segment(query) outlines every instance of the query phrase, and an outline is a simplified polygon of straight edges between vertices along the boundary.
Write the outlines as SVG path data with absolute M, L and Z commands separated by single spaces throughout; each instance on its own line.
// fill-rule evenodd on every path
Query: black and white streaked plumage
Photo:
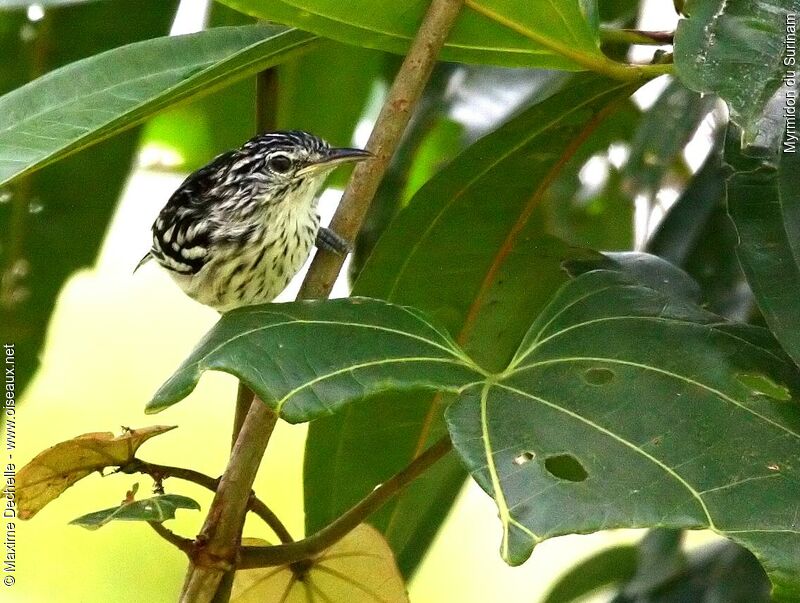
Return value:
M 224 153 L 186 179 L 170 198 L 152 226 L 153 240 L 151 249 L 139 265 L 152 258 L 168 271 L 181 288 L 191 297 L 222 312 L 241 306 L 270 302 L 280 293 L 305 262 L 313 245 L 343 253 L 347 252 L 347 243 L 330 230 L 319 227 L 319 216 L 316 209 L 318 192 L 328 172 L 341 163 L 361 160 L 371 156 L 368 152 L 357 149 L 333 149 L 323 140 L 306 132 L 286 131 L 255 136 L 238 149 Z

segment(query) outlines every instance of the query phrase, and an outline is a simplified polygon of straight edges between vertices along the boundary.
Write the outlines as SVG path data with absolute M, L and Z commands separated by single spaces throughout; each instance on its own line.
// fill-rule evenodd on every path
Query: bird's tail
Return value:
M 134 275 L 135 273 L 139 268 L 150 260 L 151 260 L 153 256 L 152 255 L 150 251 L 148 251 L 144 256 L 138 263 L 134 269 L 133 271 Z

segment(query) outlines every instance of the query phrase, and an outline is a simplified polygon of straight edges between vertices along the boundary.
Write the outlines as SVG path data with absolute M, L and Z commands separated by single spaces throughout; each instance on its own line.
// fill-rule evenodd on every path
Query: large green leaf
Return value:
M 584 139 L 633 89 L 593 76 L 579 76 L 557 94 L 524 112 L 465 151 L 420 190 L 383 235 L 355 284 L 353 293 L 416 306 L 439 319 L 478 362 L 490 368 L 501 368 L 512 355 L 533 318 L 567 277 L 560 264 L 568 257 L 595 257 L 592 253 L 573 249 L 554 239 L 543 237 L 543 223 L 530 217 L 549 186 Z M 349 405 L 343 412 L 311 424 L 305 455 L 305 505 L 308 534 L 326 525 L 389 476 L 399 470 L 445 431 L 442 413 L 447 399 L 421 394 L 386 394 L 368 404 Z M 419 562 L 467 476 L 456 461 L 447 460 L 434 468 L 429 478 L 416 482 L 370 521 L 386 534 L 404 574 L 409 575 Z M 392 433 L 392 446 L 380 445 Z
M 137 124 L 158 111 L 181 100 L 209 92 L 283 60 L 310 46 L 315 37 L 303 32 L 270 26 L 258 25 L 215 29 L 185 36 L 159 38 L 125 46 L 77 62 L 50 73 L 0 98 L 0 184 L 6 183 Z
M 598 46 L 597 30 L 587 21 L 580 0 L 468 0 L 442 51 L 442 60 L 452 61 L 491 63 L 501 65 L 555 68 L 575 70 L 580 69 L 577 59 L 605 60 Z M 428 0 L 352 0 L 346 3 L 339 0 L 222 0 L 224 4 L 263 19 L 287 24 L 342 42 L 402 54 L 406 52 L 428 5 Z
M 464 392 L 446 413 L 455 446 L 479 484 L 496 499 L 503 526 L 502 556 L 511 564 L 522 563 L 540 541 L 561 534 L 623 527 L 661 526 L 711 529 L 749 547 L 762 561 L 776 586 L 776 594 L 785 597 L 800 595 L 800 540 L 793 501 L 800 495 L 799 411 L 788 395 L 800 392 L 797 370 L 760 329 L 726 323 L 692 305 L 647 288 L 618 273 L 595 270 L 567 284 L 534 323 L 511 363 L 499 376 Z
M 137 133 L 132 130 L 109 144 L 102 144 L 24 179 L 8 190 L 0 190 L 0 273 L 5 275 L 0 286 L 0 339 L 16 343 L 16 388 L 19 396 L 29 382 L 39 363 L 39 353 L 57 294 L 67 277 L 77 269 L 90 264 L 94 259 L 133 161 L 137 146 Z M 117 0 L 113 2 L 95 2 L 71 6 L 48 8 L 43 19 L 31 24 L 23 11 L 0 14 L 0 55 L 15 57 L 0 64 L 0 93 L 5 93 L 61 65 L 137 40 L 168 33 L 178 3 L 159 0 Z M 142 11 L 136 19 L 130 19 L 131 11 Z
M 445 414 L 453 444 L 475 479 L 496 500 L 503 527 L 502 556 L 511 564 L 523 563 L 537 543 L 554 536 L 625 527 L 709 528 L 749 548 L 758 556 L 773 580 L 777 597 L 800 596 L 800 536 L 796 524 L 796 501 L 800 495 L 800 412 L 791 396 L 800 394 L 800 374 L 765 330 L 726 322 L 688 302 L 652 289 L 621 272 L 595 269 L 565 284 L 533 323 L 510 363 L 490 373 L 479 369 L 442 330 L 416 310 L 366 298 L 249 307 L 226 314 L 176 374 L 160 389 L 149 409 L 162 408 L 188 395 L 204 368 L 233 372 L 286 419 L 294 421 L 317 418 L 385 390 L 398 392 L 430 387 L 459 394 Z
M 785 42 L 791 22 L 796 31 L 800 0 L 742 0 L 738 1 L 718 0 L 691 0 L 685 7 L 690 17 L 680 22 L 675 36 L 675 63 L 677 72 L 684 84 L 699 92 L 714 92 L 727 101 L 731 110 L 732 118 L 743 127 L 749 141 L 755 137 L 755 123 L 767 102 L 779 87 L 787 69 L 783 61 L 788 46 Z
M 335 301 L 246 307 L 226 313 L 176 372 L 156 393 L 147 408 L 149 412 L 157 412 L 184 398 L 193 390 L 203 371 L 211 369 L 229 372 L 248 384 L 259 397 L 288 422 L 308 421 L 335 412 L 348 401 L 366 398 L 383 390 L 452 389 L 480 377 L 481 370 L 465 355 L 443 330 L 431 324 L 416 310 L 372 300 L 349 298 Z
M 797 153 L 781 150 L 780 155 L 761 157 L 747 156 L 740 146 L 738 128 L 730 128 L 726 145 L 725 161 L 735 170 L 727 185 L 728 208 L 739 236 L 737 255 L 761 311 L 771 329 L 789 355 L 800 365 L 800 253 L 800 160 Z

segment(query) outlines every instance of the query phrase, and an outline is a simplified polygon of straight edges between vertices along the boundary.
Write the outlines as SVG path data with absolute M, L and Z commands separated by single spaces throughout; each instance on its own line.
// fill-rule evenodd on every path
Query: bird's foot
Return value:
M 320 227 L 317 234 L 315 244 L 317 248 L 335 253 L 344 256 L 348 254 L 352 249 L 351 244 L 345 239 L 329 228 Z

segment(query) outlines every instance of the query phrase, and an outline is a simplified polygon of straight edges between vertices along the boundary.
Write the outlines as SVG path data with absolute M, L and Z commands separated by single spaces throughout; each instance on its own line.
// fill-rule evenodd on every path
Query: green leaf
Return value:
M 157 412 L 179 401 L 192 392 L 204 370 L 219 370 L 231 373 L 250 386 L 257 395 L 287 421 L 297 423 L 333 413 L 349 401 L 368 397 L 385 390 L 402 391 L 428 389 L 455 391 L 459 385 L 479 377 L 482 372 L 441 329 L 432 325 L 417 311 L 375 300 L 350 298 L 329 302 L 310 302 L 246 307 L 226 313 L 170 379 L 160 388 L 147 407 L 148 412 Z
M 800 593 L 800 545 L 793 502 L 800 496 L 800 411 L 794 401 L 800 392 L 800 373 L 764 329 L 726 322 L 688 302 L 653 289 L 618 271 L 596 270 L 581 275 L 563 286 L 533 323 L 513 358 L 504 368 L 488 373 L 476 367 L 443 331 L 417 311 L 380 301 L 361 298 L 320 302 L 267 305 L 240 309 L 225 315 L 178 372 L 159 392 L 152 408 L 161 408 L 188 394 L 205 368 L 232 372 L 290 421 L 313 419 L 383 391 L 406 392 L 428 387 L 459 394 L 445 415 L 454 446 L 477 482 L 496 499 L 503 528 L 502 556 L 511 564 L 523 563 L 537 543 L 554 536 L 626 527 L 708 528 L 749 548 L 758 556 L 773 581 L 776 596 L 788 599 Z M 431 494 L 447 500 L 438 489 Z
M 125 502 L 117 506 L 87 514 L 72 520 L 69 524 L 80 526 L 90 530 L 95 530 L 100 528 L 112 521 L 134 521 L 161 522 L 174 518 L 177 509 L 187 509 L 200 510 L 200 505 L 195 500 L 181 495 L 165 494 L 130 502 Z
M 540 211 L 541 219 L 546 221 L 548 232 L 573 245 L 604 250 L 630 250 L 634 244 L 633 195 L 624 187 L 622 170 L 609 161 L 608 151 L 611 146 L 622 144 L 629 145 L 642 118 L 641 113 L 633 102 L 627 102 L 600 124 L 582 144 L 546 192 Z M 582 182 L 581 171 L 598 160 L 609 173 L 602 186 L 587 185 Z
M 16 342 L 16 386 L 19 400 L 39 364 L 40 350 L 57 295 L 66 279 L 76 270 L 93 263 L 136 153 L 138 132 L 131 131 L 109 143 L 99 145 L 20 181 L 8 189 L 0 189 L 0 273 L 5 275 L 0 286 L 0 339 Z M 0 13 L 0 56 L 13 56 L 15 60 L 0 64 L 0 95 L 56 67 L 139 39 L 168 34 L 177 3 L 158 0 L 116 0 L 112 2 L 94 2 L 71 6 L 48 8 L 44 18 L 34 23 L 29 22 L 24 12 Z M 131 11 L 141 11 L 136 20 L 130 18 Z
M 701 168 L 695 173 L 685 189 L 666 215 L 647 245 L 649 251 L 685 269 L 699 284 L 702 291 L 702 297 L 709 310 L 732 320 L 748 321 L 755 307 L 755 302 L 738 261 L 735 250 L 738 240 L 735 228 L 727 213 L 725 198 L 725 182 L 730 172 L 722 165 L 721 151 L 714 149 Z
M 480 365 L 498 369 L 507 363 L 534 318 L 554 292 L 568 279 L 560 264 L 566 258 L 597 256 L 544 236 L 542 222 L 530 216 L 579 145 L 631 93 L 633 88 L 593 76 L 578 76 L 555 95 L 526 110 L 461 154 L 418 191 L 379 241 L 354 286 L 354 294 L 375 297 L 420 308 L 442 322 Z M 325 526 L 387 478 L 404 467 L 429 444 L 445 432 L 443 413 L 449 397 L 414 394 L 386 394 L 366 404 L 349 405 L 343 412 L 310 424 L 304 468 L 306 529 L 309 534 Z M 415 569 L 467 477 L 456 459 L 446 459 L 433 468 L 428 479 L 417 481 L 370 519 L 386 536 L 406 577 Z M 382 445 L 388 432 L 392 434 L 392 446 Z
M 185 36 L 159 38 L 125 46 L 77 62 L 50 73 L 0 98 L 0 184 L 4 184 L 130 127 L 171 104 L 212 91 L 283 60 L 309 47 L 315 37 L 302 32 L 269 26 L 258 25 L 215 29 Z
M 746 139 L 754 140 L 756 122 L 767 102 L 779 87 L 787 68 L 783 61 L 786 52 L 785 39 L 792 14 L 796 26 L 796 16 L 800 9 L 800 0 L 775 0 L 730 2 L 726 0 L 694 0 L 686 5 L 690 17 L 679 22 L 675 39 L 675 65 L 678 75 L 686 86 L 699 92 L 712 92 L 724 99 L 730 107 L 732 120 L 744 128 Z
M 737 255 L 764 318 L 783 347 L 796 363 L 800 364 L 800 236 L 800 160 L 797 153 L 781 151 L 780 156 L 750 157 L 741 148 L 738 128 L 731 128 L 728 133 L 725 160 L 735 171 L 727 183 L 728 208 L 739 236 Z
M 795 404 L 767 396 L 740 382 L 739 374 L 762 375 L 798 395 L 800 382 L 796 369 L 761 329 L 719 322 L 719 318 L 690 304 L 645 287 L 621 273 L 594 270 L 565 285 L 534 323 L 508 368 L 494 378 L 464 391 L 446 414 L 455 447 L 480 485 L 496 500 L 503 526 L 502 556 L 511 564 L 521 564 L 540 541 L 561 534 L 627 527 L 657 526 L 711 529 L 751 549 L 764 564 L 781 598 L 800 595 L 800 544 L 792 502 L 800 495 L 799 464 L 800 414 Z
M 509 66 L 541 67 L 574 70 L 582 69 L 575 59 L 603 60 L 597 41 L 597 31 L 587 22 L 579 0 L 560 0 L 556 2 L 523 2 L 515 0 L 470 0 L 464 8 L 441 53 L 442 60 L 451 61 L 488 63 Z M 389 0 L 278 0 L 263 2 L 259 0 L 221 0 L 227 5 L 262 19 L 291 25 L 341 42 L 405 55 L 429 3 L 425 0 L 411 0 L 404 2 Z
M 626 177 L 631 182 L 626 186 L 654 198 L 670 169 L 674 168 L 676 162 L 682 161 L 682 152 L 701 122 L 713 108 L 717 98 L 708 95 L 703 96 L 686 88 L 679 80 L 673 80 L 665 89 L 654 104 L 643 116 L 631 145 L 630 156 L 624 170 Z
M 564 261 L 564 267 L 571 275 L 576 276 L 593 270 L 602 269 L 624 272 L 640 283 L 669 296 L 674 296 L 695 303 L 701 303 L 699 286 L 696 281 L 682 269 L 659 257 L 648 253 L 638 252 L 606 252 L 599 258 L 577 259 Z
M 681 603 L 687 601 L 716 601 L 728 603 L 766 603 L 772 600 L 769 595 L 769 582 L 757 560 L 749 551 L 731 542 L 716 543 L 696 549 L 688 555 L 680 551 L 679 531 L 658 529 L 650 532 L 639 545 L 639 561 L 635 577 L 621 588 L 619 593 L 610 603 Z
M 637 553 L 637 547 L 630 545 L 623 545 L 603 550 L 591 557 L 577 564 L 557 580 L 541 603 L 568 603 L 581 600 L 586 596 L 601 588 L 620 583 L 633 577 L 636 569 Z

